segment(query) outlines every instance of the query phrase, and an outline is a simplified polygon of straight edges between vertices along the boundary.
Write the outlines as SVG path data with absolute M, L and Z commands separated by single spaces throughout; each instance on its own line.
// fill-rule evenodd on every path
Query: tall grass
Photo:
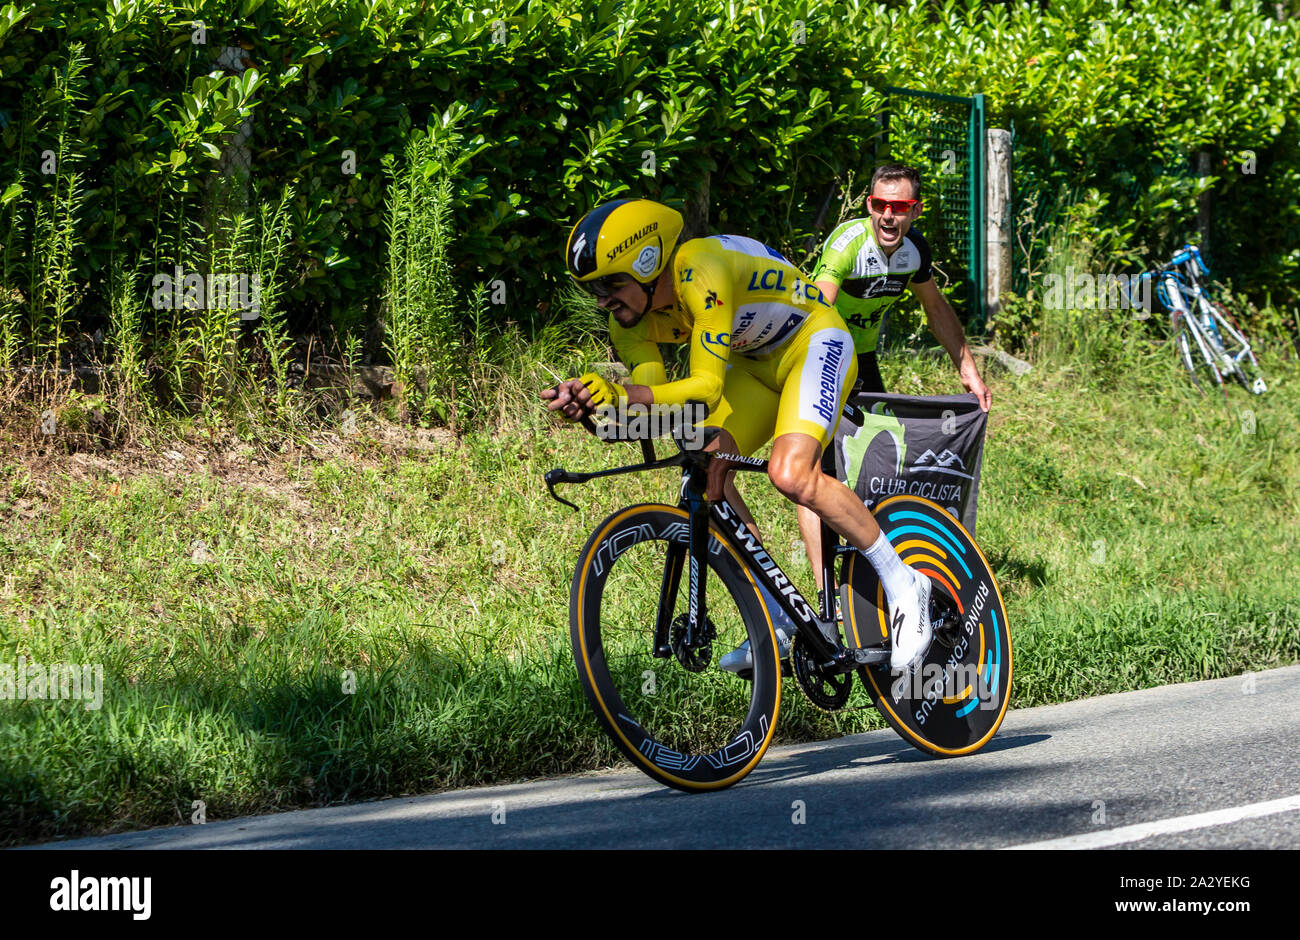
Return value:
M 125 441 L 133 438 L 137 423 L 151 417 L 153 402 L 148 380 L 145 339 L 143 333 L 145 304 L 137 273 L 120 258 L 115 258 L 110 297 L 109 329 L 105 337 L 111 363 L 106 374 L 106 392 L 112 400 L 117 423 L 114 435 Z
M 73 271 L 78 238 L 78 214 L 84 199 L 82 175 L 75 169 L 76 155 L 72 146 L 79 101 L 85 98 L 85 72 L 89 66 L 82 43 L 74 43 L 69 47 L 66 65 L 55 73 L 53 103 L 55 118 L 55 148 L 42 155 L 42 173 L 52 176 L 50 198 L 36 202 L 33 220 L 33 255 L 30 273 L 30 327 L 34 364 L 58 369 L 68 326 L 68 316 L 74 305 Z
M 287 378 L 292 346 L 281 301 L 286 273 L 282 265 L 288 240 L 290 191 L 285 190 L 276 204 L 220 214 L 206 234 L 184 216 L 181 200 L 168 214 L 176 223 L 158 248 L 152 273 L 148 259 L 115 257 L 108 279 L 108 324 L 104 339 L 108 359 L 102 370 L 102 396 L 91 396 L 91 402 L 112 414 L 112 440 L 120 443 L 138 438 L 143 425 L 182 425 L 195 417 L 208 432 L 222 427 L 259 428 L 262 433 L 292 432 L 304 418 L 299 390 L 289 387 Z M 21 337 L 10 328 L 15 316 L 0 310 L 0 347 L 20 348 Z M 61 413 L 84 396 L 67 386 L 49 400 Z M 180 304 L 162 274 L 174 281 L 177 270 L 183 275 Z
M 11 368 L 16 367 L 23 342 L 21 334 L 22 296 L 19 286 L 20 272 L 19 247 L 24 241 L 24 224 L 26 216 L 25 192 L 22 180 L 25 174 L 20 166 L 17 179 L 10 181 L 0 181 L 0 239 L 2 245 L 0 252 L 0 377 L 8 378 Z M 28 124 L 24 123 L 20 131 L 20 147 L 25 147 Z
M 286 378 L 292 349 L 282 304 L 291 194 L 286 188 L 277 203 L 248 210 L 229 196 L 224 178 L 198 191 L 161 173 L 154 243 L 139 258 L 113 256 L 106 278 L 108 364 L 101 370 L 104 396 L 84 395 L 58 373 L 60 366 L 86 364 L 72 356 L 72 313 L 89 286 L 77 280 L 77 259 L 81 250 L 79 220 L 84 194 L 77 130 L 83 117 L 88 63 L 81 44 L 73 44 L 48 89 L 30 88 L 19 131 L 19 146 L 40 153 L 37 169 L 21 160 L 16 179 L 0 182 L 0 365 L 18 408 L 39 414 L 53 409 L 60 426 L 83 405 L 112 412 L 115 441 L 136 437 L 139 422 L 186 422 L 193 416 L 206 428 L 232 424 L 238 415 L 270 413 L 254 421 L 265 429 L 277 423 L 292 428 L 301 411 Z M 10 369 L 23 360 L 37 380 L 26 392 L 14 389 Z M 254 315 L 246 313 L 249 296 L 218 296 L 221 286 L 247 285 L 260 304 Z M 174 293 L 159 279 L 178 277 L 186 278 Z M 207 207 L 195 205 L 194 192 L 207 193 Z M 242 326 L 241 315 L 259 321 L 255 328 Z M 52 441 L 72 442 L 56 432 Z
M 57 416 L 63 402 L 72 394 L 74 377 L 62 375 L 71 329 L 70 317 L 83 289 L 74 278 L 79 248 L 79 221 L 85 197 L 79 138 L 80 104 L 85 98 L 87 61 L 82 43 L 72 43 L 62 66 L 54 70 L 52 85 L 45 94 L 32 87 L 26 94 L 18 135 L 20 148 L 39 157 L 34 170 L 20 160 L 15 179 L 0 184 L 0 224 L 3 228 L 0 267 L 0 392 L 5 392 L 3 406 L 9 411 L 21 397 L 25 402 L 33 439 L 43 437 L 34 428 L 49 429 L 48 417 Z
M 284 308 L 292 192 L 286 188 L 276 202 L 248 208 L 217 181 L 199 190 L 161 178 L 154 243 L 139 257 L 114 257 L 107 278 L 108 317 L 103 395 L 90 403 L 111 413 L 114 441 L 137 439 L 144 424 L 174 425 L 179 434 L 196 421 L 204 436 L 231 429 L 242 436 L 298 435 L 308 425 L 308 401 L 289 381 L 294 352 Z M 388 273 L 384 300 L 383 341 L 397 374 L 398 413 L 427 425 L 441 423 L 459 432 L 509 421 L 548 363 L 576 361 L 576 350 L 605 325 L 588 297 L 560 297 L 557 316 L 539 335 L 527 336 L 507 314 L 517 298 L 502 298 L 500 285 L 465 288 L 452 272 L 447 251 L 454 236 L 450 202 L 465 155 L 454 112 L 412 135 L 401 167 L 390 160 Z M 29 214 L 31 182 L 20 179 L 0 192 L 0 218 L 6 250 L 0 268 L 0 356 L 8 363 L 29 352 L 32 362 L 67 347 L 67 319 L 81 286 L 75 282 L 76 214 L 80 192 L 70 134 L 77 118 L 85 60 L 75 48 L 49 97 L 58 107 L 32 110 L 22 132 L 34 137 L 49 123 L 58 142 L 50 205 Z M 258 290 L 256 315 L 213 297 L 217 280 L 244 277 Z M 64 411 L 78 394 L 69 387 L 46 403 Z M 34 228 L 36 250 L 26 254 L 10 248 L 25 244 L 26 226 Z M 346 358 L 356 366 L 356 346 Z
M 452 274 L 447 248 L 454 236 L 451 224 L 453 185 L 451 166 L 461 138 L 453 126 L 440 135 L 435 128 L 414 131 L 407 143 L 400 170 L 392 160 L 386 164 L 391 180 L 387 205 L 388 267 L 385 286 L 386 344 L 396 375 L 406 391 L 407 404 L 418 418 L 428 411 L 455 428 L 462 409 L 458 409 L 458 393 L 466 383 L 465 325 L 457 321 L 467 307 Z M 476 316 L 483 299 L 479 295 L 472 310 Z
M 464 399 L 472 408 L 473 428 L 498 433 L 545 426 L 547 418 L 534 407 L 539 390 L 588 370 L 594 361 L 608 361 L 613 355 L 608 345 L 607 316 L 588 293 L 570 285 L 561 288 L 556 295 L 554 320 L 530 338 L 516 323 L 493 329 L 483 322 L 475 328 L 476 352 L 471 361 Z M 481 302 L 476 310 L 488 309 Z
M 1055 302 L 1046 301 L 1052 292 L 1043 290 L 1042 313 L 1035 350 L 1035 358 L 1045 365 L 1062 366 L 1072 362 L 1091 374 L 1103 363 L 1112 363 L 1121 368 L 1129 363 L 1121 354 L 1133 336 L 1125 328 L 1133 318 L 1130 311 L 1075 307 L 1075 299 L 1087 300 L 1086 291 L 1080 299 L 1072 296 L 1075 290 L 1074 275 L 1089 275 L 1095 279 L 1109 272 L 1102 257 L 1091 243 L 1070 234 L 1066 228 L 1057 228 L 1051 234 L 1043 278 L 1059 278 L 1062 285 Z
M 13 369 L 25 358 L 36 412 L 43 413 L 65 393 L 72 383 L 59 376 L 70 331 L 69 317 L 78 299 L 79 287 L 74 278 L 79 246 L 79 219 L 85 196 L 77 131 L 81 114 L 79 103 L 85 99 L 87 61 L 82 43 L 72 43 L 62 66 L 54 70 L 52 86 L 45 95 L 32 88 L 28 91 L 18 132 L 19 148 L 38 157 L 35 170 L 20 160 L 14 179 L 0 183 L 0 224 L 3 228 L 0 277 L 0 376 L 13 385 Z
M 287 383 L 288 362 L 292 346 L 281 301 L 285 273 L 283 269 L 286 248 L 291 236 L 289 209 L 292 192 L 286 185 L 278 202 L 275 206 L 263 205 L 259 207 L 259 223 L 255 245 L 248 253 L 259 296 L 259 321 L 258 333 L 267 357 L 267 365 L 275 396 L 275 414 L 283 418 L 291 413 L 291 395 Z
M 251 221 L 244 212 L 237 210 L 224 220 L 231 231 L 223 246 L 217 239 L 223 225 L 213 225 L 202 256 L 206 263 L 199 273 L 205 275 L 206 296 L 193 313 L 190 323 L 191 339 L 196 355 L 196 370 L 194 385 L 197 401 L 205 423 L 210 425 L 219 422 L 219 416 L 228 412 L 239 383 L 244 380 L 246 370 L 240 360 L 237 344 L 239 325 L 238 314 L 232 310 L 233 305 L 217 304 L 212 294 L 216 278 L 247 276 L 245 252 Z
M 286 187 L 275 204 L 257 206 L 253 213 L 238 207 L 211 211 L 207 230 L 178 215 L 169 250 L 159 251 L 160 269 L 154 277 L 180 271 L 187 280 L 179 305 L 154 291 L 155 321 L 160 331 L 162 371 L 168 376 L 169 404 L 200 418 L 208 428 L 230 423 L 238 413 L 267 411 L 272 422 L 289 417 L 291 392 L 287 385 L 287 368 L 291 347 L 280 302 L 283 289 L 283 259 L 289 236 L 289 209 L 292 193 Z M 258 382 L 259 364 L 249 355 L 248 340 L 259 339 L 266 381 Z M 253 330 L 243 330 L 243 322 L 257 321 Z

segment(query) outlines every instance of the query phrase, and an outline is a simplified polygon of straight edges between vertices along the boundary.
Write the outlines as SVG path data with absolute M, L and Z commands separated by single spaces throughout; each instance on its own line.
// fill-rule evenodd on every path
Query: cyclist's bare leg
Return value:
M 821 523 L 819 517 L 809 508 L 802 506 L 796 506 L 796 512 L 801 536 L 816 582 L 816 586 L 819 591 L 824 588 L 821 563 Z
M 852 545 L 862 551 L 879 575 L 890 607 L 891 627 L 891 668 L 902 669 L 915 665 L 928 647 L 932 635 L 928 615 L 929 579 L 918 580 L 900 558 L 862 502 L 846 484 L 821 471 L 821 443 L 812 436 L 798 432 L 789 432 L 776 438 L 769 464 L 769 476 L 776 487 L 792 501 L 811 510 Z
M 855 547 L 864 550 L 870 547 L 880 535 L 880 527 L 862 502 L 845 483 L 823 472 L 821 466 L 822 447 L 816 438 L 799 432 L 792 432 L 776 437 L 768 469 L 769 477 L 780 492 L 799 506 L 807 508 Z M 805 534 L 805 543 L 812 557 L 812 548 Z M 820 557 L 820 538 L 816 548 Z M 815 571 L 820 565 L 819 560 L 814 566 Z

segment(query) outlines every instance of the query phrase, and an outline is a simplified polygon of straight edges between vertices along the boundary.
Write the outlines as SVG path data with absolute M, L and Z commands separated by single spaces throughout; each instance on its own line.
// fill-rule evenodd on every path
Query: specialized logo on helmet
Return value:
M 637 258 L 632 264 L 632 269 L 638 274 L 644 277 L 649 277 L 654 271 L 658 264 L 659 256 L 659 246 L 646 246 L 640 253 Z
M 641 239 L 658 229 L 659 222 L 652 222 L 640 230 L 634 233 L 624 240 L 611 248 L 607 253 L 607 260 L 611 262 L 620 254 L 625 250 L 632 246 Z M 638 258 L 639 264 L 642 258 Z
M 576 267 L 583 250 L 586 246 L 587 242 L 585 233 L 581 233 L 573 246 L 573 265 Z

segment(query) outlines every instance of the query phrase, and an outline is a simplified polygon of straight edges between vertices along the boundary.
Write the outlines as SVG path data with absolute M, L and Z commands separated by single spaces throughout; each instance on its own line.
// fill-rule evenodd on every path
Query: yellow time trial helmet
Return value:
M 573 227 L 566 245 L 566 262 L 569 273 L 579 284 L 598 296 L 606 296 L 614 286 L 609 279 L 616 275 L 625 275 L 640 284 L 647 294 L 647 310 L 653 290 L 653 284 L 667 265 L 683 228 L 683 218 L 680 212 L 660 203 L 646 199 L 623 199 L 606 203 L 590 211 Z

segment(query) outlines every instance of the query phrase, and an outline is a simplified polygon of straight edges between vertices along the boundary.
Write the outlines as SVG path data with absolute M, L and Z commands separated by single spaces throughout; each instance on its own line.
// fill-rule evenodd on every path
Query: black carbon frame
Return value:
M 670 619 L 684 567 L 688 569 L 689 602 L 686 644 L 695 643 L 695 631 L 707 622 L 707 558 L 710 520 L 717 524 L 720 534 L 744 561 L 752 577 L 777 599 L 818 661 L 825 666 L 851 667 L 852 655 L 840 642 L 827 640 L 816 621 L 834 622 L 835 585 L 834 560 L 841 549 L 839 535 L 821 521 L 822 546 L 821 557 L 824 590 L 820 610 L 810 605 L 725 498 L 710 502 L 706 495 L 709 461 L 721 458 L 737 471 L 767 472 L 768 460 L 721 453 L 680 449 L 679 454 L 655 460 L 653 447 L 642 441 L 643 462 L 596 472 L 573 473 L 557 467 L 544 475 L 552 497 L 576 510 L 576 506 L 554 493 L 557 483 L 583 483 L 602 477 L 674 466 L 682 468 L 681 496 L 678 505 L 689 514 L 689 545 L 669 550 L 664 569 L 654 639 L 656 656 L 671 656 Z M 833 466 L 833 454 L 829 446 L 823 455 L 823 469 Z M 786 591 L 775 578 L 785 581 Z

